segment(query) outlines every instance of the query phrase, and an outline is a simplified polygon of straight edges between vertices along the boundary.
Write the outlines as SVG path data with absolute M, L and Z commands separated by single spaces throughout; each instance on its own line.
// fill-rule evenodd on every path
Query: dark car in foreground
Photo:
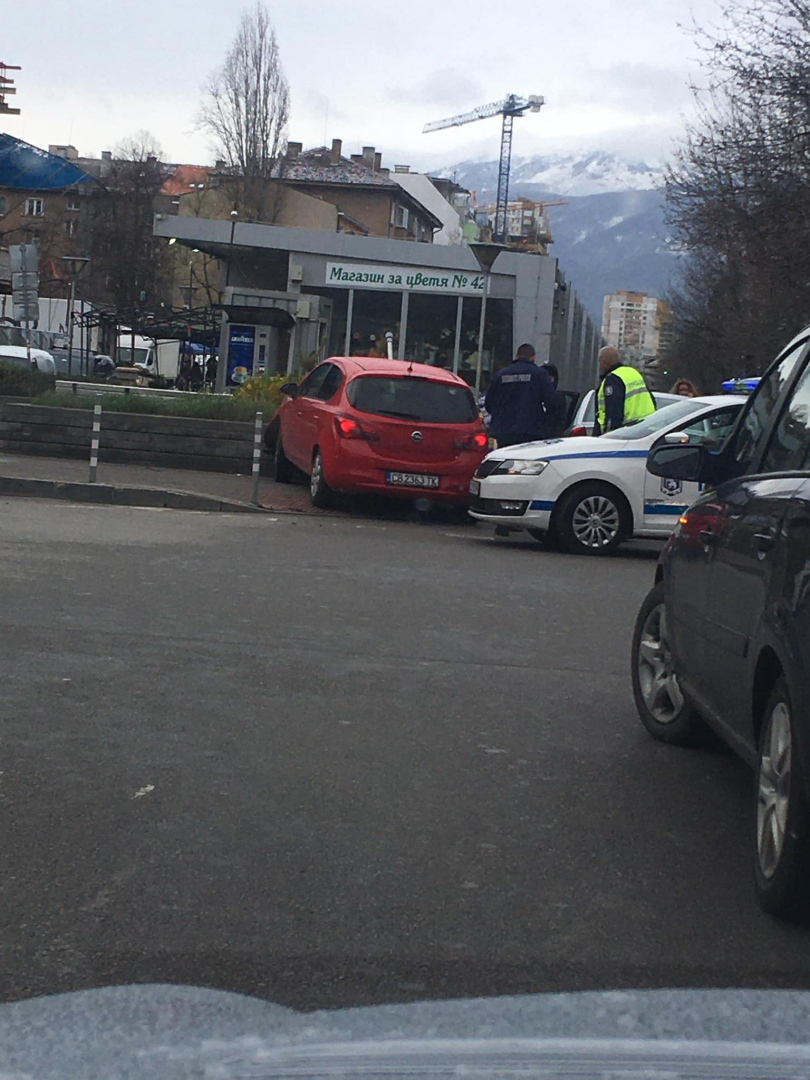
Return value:
M 756 890 L 764 909 L 787 918 L 810 913 L 810 516 L 810 331 L 809 327 L 780 354 L 762 378 L 725 445 L 715 454 L 704 446 L 659 444 L 651 449 L 646 468 L 655 475 L 679 482 L 695 480 L 705 487 L 699 499 L 684 512 L 658 563 L 655 584 L 639 611 L 632 647 L 632 675 L 636 704 L 643 724 L 656 739 L 678 745 L 698 744 L 711 729 L 756 770 L 751 832 Z

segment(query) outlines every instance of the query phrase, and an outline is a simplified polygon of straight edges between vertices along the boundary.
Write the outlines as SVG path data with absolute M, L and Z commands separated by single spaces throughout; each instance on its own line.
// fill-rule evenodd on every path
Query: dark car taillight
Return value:
M 454 444 L 455 449 L 459 450 L 482 451 L 487 449 L 488 443 L 488 437 L 485 431 L 481 431 L 457 439 Z
M 335 415 L 335 424 L 338 435 L 344 439 L 358 439 L 371 442 L 380 440 L 377 433 L 365 428 L 356 420 L 352 417 L 343 415 Z
M 573 428 L 568 432 L 568 436 L 570 437 L 587 436 L 587 431 L 585 427 L 580 425 Z

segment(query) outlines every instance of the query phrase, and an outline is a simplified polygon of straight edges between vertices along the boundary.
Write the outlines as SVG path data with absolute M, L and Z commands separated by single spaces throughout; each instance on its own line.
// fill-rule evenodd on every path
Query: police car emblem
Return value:
M 681 493 L 683 489 L 683 483 L 679 480 L 668 478 L 663 478 L 660 485 L 662 493 L 670 495 L 676 495 Z

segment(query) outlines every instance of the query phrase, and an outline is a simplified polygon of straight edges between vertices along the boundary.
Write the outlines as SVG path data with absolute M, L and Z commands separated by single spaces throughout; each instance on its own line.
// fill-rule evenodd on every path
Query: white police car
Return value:
M 484 459 L 471 483 L 471 513 L 474 518 L 517 530 L 524 529 L 540 540 L 549 533 L 568 553 L 605 554 L 630 537 L 666 538 L 687 506 L 698 496 L 698 484 L 654 477 L 645 470 L 646 459 L 651 446 L 662 438 L 675 442 L 698 442 L 711 447 L 719 447 L 732 428 L 746 400 L 738 395 L 681 399 L 656 411 L 640 422 L 598 437 L 580 437 L 534 442 L 494 450 Z

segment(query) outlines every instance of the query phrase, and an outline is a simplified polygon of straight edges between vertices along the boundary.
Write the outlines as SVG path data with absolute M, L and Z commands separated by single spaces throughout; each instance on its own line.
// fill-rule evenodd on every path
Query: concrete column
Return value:
M 223 315 L 221 325 L 217 372 L 215 383 L 215 393 L 223 393 L 225 388 L 228 364 L 229 342 L 230 325 L 227 315 Z
M 409 293 L 404 290 L 402 294 L 401 307 L 400 332 L 398 346 L 397 359 L 404 360 L 407 331 L 407 323 L 409 303 Z

